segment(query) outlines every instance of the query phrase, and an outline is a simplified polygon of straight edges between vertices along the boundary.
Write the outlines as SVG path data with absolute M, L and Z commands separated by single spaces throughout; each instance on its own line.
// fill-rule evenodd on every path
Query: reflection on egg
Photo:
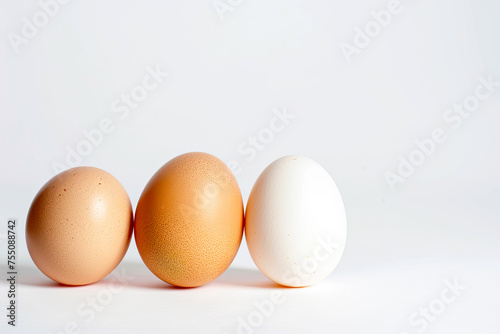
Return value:
M 26 222 L 26 239 L 29 252 L 34 262 L 41 271 L 50 278 L 60 283 L 68 285 L 81 285 L 93 283 L 108 275 L 121 261 L 129 246 L 133 229 L 133 214 L 130 200 L 125 190 L 118 180 L 108 173 L 100 169 L 91 167 L 76 167 L 63 172 L 52 178 L 39 190 L 31 205 Z
M 328 276 L 340 261 L 346 241 L 346 219 L 344 205 L 337 186 L 326 170 L 313 160 L 298 156 L 286 156 L 275 161 L 264 170 L 254 185 L 247 204 L 245 233 L 248 247 L 253 260 L 257 266 L 268 278 L 282 285 L 294 287 L 308 286 L 316 283 Z
M 139 200 L 136 212 L 135 237 L 139 252 L 146 266 L 158 277 L 168 283 L 182 287 L 195 287 L 208 283 L 223 273 L 234 259 L 242 239 L 244 219 L 244 211 L 241 193 L 236 180 L 230 169 L 219 159 L 207 153 L 187 153 L 172 159 L 159 169 L 146 186 Z

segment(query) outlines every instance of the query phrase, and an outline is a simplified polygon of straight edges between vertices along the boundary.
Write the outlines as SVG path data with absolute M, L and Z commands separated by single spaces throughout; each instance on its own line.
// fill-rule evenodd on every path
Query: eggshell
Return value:
M 223 273 L 234 259 L 242 239 L 244 219 L 244 211 L 241 193 L 236 180 L 230 169 L 219 159 L 207 153 L 187 153 L 174 158 L 160 168 L 147 184 L 139 200 L 136 212 L 135 237 L 139 252 L 145 264 L 157 277 L 170 284 L 182 287 L 193 287 L 200 286 L 216 278 Z
M 34 262 L 41 271 L 50 278 L 60 283 L 68 285 L 82 285 L 96 282 L 110 273 L 120 262 L 128 249 L 133 229 L 133 214 L 130 200 L 125 190 L 118 180 L 108 173 L 100 169 L 91 167 L 77 167 L 65 171 L 52 178 L 39 190 L 31 205 L 26 222 L 26 239 L 29 252 Z
M 345 211 L 342 199 L 335 182 L 325 169 L 309 158 L 298 156 L 285 156 L 275 161 L 264 170 L 255 183 L 248 200 L 245 222 L 245 232 L 247 244 L 252 258 L 259 269 L 269 278 L 279 284 L 292 287 L 308 286 L 317 283 L 329 275 L 339 263 L 345 246 L 347 225 Z

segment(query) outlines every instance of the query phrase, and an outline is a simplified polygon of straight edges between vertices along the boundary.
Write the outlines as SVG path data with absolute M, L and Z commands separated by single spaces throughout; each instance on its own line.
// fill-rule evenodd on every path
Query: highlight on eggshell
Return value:
M 133 214 L 132 207 L 128 194 L 119 181 L 104 170 L 92 167 L 76 167 L 62 172 L 51 179 L 38 191 L 30 207 L 26 223 L 26 240 L 29 253 L 36 266 L 48 277 L 62 284 L 69 285 L 83 285 L 96 282 L 113 271 L 122 260 L 129 246 L 133 229 Z
M 285 156 L 271 163 L 259 176 L 252 189 L 247 203 L 245 223 L 245 235 L 250 254 L 257 267 L 270 279 L 279 284 L 291 287 L 300 287 L 312 285 L 326 278 L 337 266 L 342 256 L 346 241 L 347 226 L 344 205 L 339 191 L 333 179 L 323 167 L 309 158 L 298 156 Z

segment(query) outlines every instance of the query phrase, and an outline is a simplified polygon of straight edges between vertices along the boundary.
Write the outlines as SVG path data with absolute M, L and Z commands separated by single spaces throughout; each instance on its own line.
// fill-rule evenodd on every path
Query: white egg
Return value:
M 251 256 L 257 266 L 268 278 L 282 285 L 294 287 L 308 286 L 316 283 L 327 277 L 339 263 L 345 246 L 347 229 L 344 205 L 339 191 L 333 179 L 323 167 L 309 158 L 298 156 L 285 156 L 273 162 L 262 172 L 254 185 L 249 198 L 246 211 L 246 239 Z

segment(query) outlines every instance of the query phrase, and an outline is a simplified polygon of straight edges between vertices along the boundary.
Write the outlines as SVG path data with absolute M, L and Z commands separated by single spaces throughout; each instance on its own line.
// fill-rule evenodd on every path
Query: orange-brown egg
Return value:
M 223 273 L 233 260 L 241 243 L 244 221 L 244 212 L 241 193 L 236 180 L 230 169 L 219 159 L 207 153 L 187 153 L 172 159 L 159 169 L 146 186 L 139 200 L 136 211 L 135 238 L 139 252 L 145 264 L 157 277 L 170 284 L 183 287 L 195 287 L 208 283 Z
M 39 191 L 31 204 L 26 223 L 26 239 L 29 252 L 34 262 L 41 271 L 50 278 L 60 283 L 68 285 L 81 285 L 93 283 L 108 275 L 121 261 L 129 246 L 133 229 L 133 213 L 131 203 L 127 193 L 118 180 L 108 173 L 100 169 L 91 167 L 76 167 L 63 172 L 49 180 Z

